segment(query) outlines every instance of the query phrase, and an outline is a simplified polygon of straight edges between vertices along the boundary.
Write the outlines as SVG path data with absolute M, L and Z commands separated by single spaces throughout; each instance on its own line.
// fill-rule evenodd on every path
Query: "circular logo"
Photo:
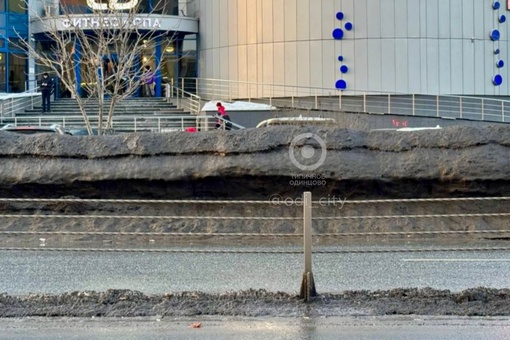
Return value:
M 326 158 L 327 148 L 325 143 L 323 139 L 317 135 L 310 133 L 306 133 L 296 136 L 292 141 L 289 150 L 289 155 L 292 162 L 295 166 L 301 170 L 307 171 L 311 171 L 316 169 L 321 166 L 324 162 Z M 296 149 L 297 143 L 304 139 L 313 139 L 319 143 L 320 147 L 320 155 L 317 161 L 314 162 L 317 150 L 313 146 L 309 145 L 305 145 L 297 150 Z M 296 150 L 300 153 L 302 161 L 298 161 L 296 157 Z M 307 164 L 309 159 L 311 164 Z

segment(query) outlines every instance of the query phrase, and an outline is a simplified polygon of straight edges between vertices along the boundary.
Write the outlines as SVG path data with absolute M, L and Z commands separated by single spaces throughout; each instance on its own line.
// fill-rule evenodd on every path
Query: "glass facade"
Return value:
M 23 39 L 27 39 L 28 35 L 28 18 L 25 0 L 0 0 L 0 92 L 22 92 L 28 89 L 27 79 L 27 55 L 20 45 Z

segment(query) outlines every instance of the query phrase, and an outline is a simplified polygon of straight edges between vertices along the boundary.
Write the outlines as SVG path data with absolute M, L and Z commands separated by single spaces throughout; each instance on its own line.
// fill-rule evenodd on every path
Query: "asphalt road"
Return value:
M 24 295 L 30 293 L 59 293 L 88 290 L 102 291 L 115 288 L 137 290 L 147 294 L 186 291 L 201 291 L 209 293 L 218 293 L 251 289 L 264 289 L 274 292 L 279 291 L 293 293 L 299 290 L 304 269 L 303 256 L 298 254 L 210 254 L 188 253 L 105 253 L 71 252 L 0 251 L 0 267 L 2 271 L 0 278 L 0 291 L 13 295 Z M 321 293 L 334 293 L 349 290 L 383 290 L 395 288 L 419 288 L 428 287 L 457 291 L 482 286 L 493 288 L 508 288 L 510 281 L 510 253 L 502 251 L 487 252 L 382 253 L 340 254 L 314 254 L 313 259 L 313 270 L 317 291 Z M 364 249 L 353 245 L 352 250 Z M 328 247 L 330 250 L 347 248 Z M 392 247 L 378 247 L 383 250 Z
M 242 339 L 263 340 L 267 339 L 282 340 L 327 340 L 331 339 L 396 340 L 483 340 L 502 340 L 510 338 L 510 321 L 506 318 L 476 318 L 399 316 L 401 317 L 351 317 L 314 319 L 308 318 L 208 318 L 163 320 L 149 319 L 93 319 L 71 318 L 56 319 L 40 318 L 26 318 L 18 320 L 0 319 L 1 339 L 32 339 L 45 340 L 62 339 L 144 340 L 183 339 L 212 339 L 233 340 Z M 189 327 L 200 319 L 200 328 Z

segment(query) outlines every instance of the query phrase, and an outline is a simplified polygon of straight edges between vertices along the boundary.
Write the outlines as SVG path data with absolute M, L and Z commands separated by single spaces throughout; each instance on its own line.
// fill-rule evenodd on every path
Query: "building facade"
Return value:
M 117 22 L 119 16 L 104 14 L 110 9 L 127 12 L 135 10 L 136 14 L 132 18 L 133 40 L 143 31 L 151 31 L 156 38 L 144 47 L 144 52 L 135 61 L 134 69 L 141 69 L 145 64 L 154 68 L 158 64 L 155 90 L 161 96 L 164 83 L 176 78 L 196 76 L 198 21 L 194 18 L 185 16 L 183 0 L 138 0 L 122 1 L 112 0 L 107 3 L 99 0 L 31 0 L 27 3 L 23 0 L 0 0 L 0 92 L 22 92 L 35 88 L 38 77 L 44 72 L 51 72 L 51 70 L 40 65 L 24 51 L 22 41 L 29 42 L 37 50 L 51 57 L 55 47 L 52 34 L 73 35 L 73 29 L 80 29 L 90 33 L 90 39 L 94 39 L 94 29 L 101 25 L 106 25 L 113 30 L 121 29 L 121 25 Z M 82 93 L 83 81 L 80 77 L 84 71 L 85 64 L 79 57 L 74 59 L 73 73 L 76 78 L 77 89 Z M 64 95 L 66 91 L 57 79 L 56 97 Z M 74 39 L 74 46 L 68 47 L 79 52 L 82 48 L 78 39 Z M 103 57 L 114 62 L 119 56 L 111 54 Z
M 506 1 L 484 0 L 213 0 L 190 0 L 187 13 L 200 19 L 199 77 L 299 87 L 311 87 L 329 90 L 340 90 L 347 94 L 364 92 L 375 93 L 404 93 L 503 96 L 510 95 L 510 53 L 509 46 L 510 28 L 506 19 L 510 15 Z
M 28 86 L 27 81 L 27 60 L 26 55 L 20 47 L 18 43 L 20 37 L 26 38 L 28 34 L 28 16 L 24 0 L 0 0 L 0 92 L 22 92 L 26 90 Z

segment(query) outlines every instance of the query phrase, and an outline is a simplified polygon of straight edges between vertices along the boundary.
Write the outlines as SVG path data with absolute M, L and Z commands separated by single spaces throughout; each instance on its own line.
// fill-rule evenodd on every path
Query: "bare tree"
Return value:
M 160 45 L 162 51 L 176 42 L 176 31 L 162 31 L 158 19 L 151 18 L 151 13 L 139 13 L 140 1 L 134 6 L 126 6 L 127 2 L 115 2 L 93 2 L 97 4 L 87 16 L 73 14 L 72 8 L 61 5 L 58 20 L 45 20 L 41 15 L 31 11 L 33 19 L 44 26 L 50 47 L 43 50 L 29 41 L 20 39 L 29 57 L 34 58 L 36 64 L 52 71 L 59 79 L 65 88 L 76 99 L 89 134 L 92 134 L 91 115 L 85 104 L 92 98 L 98 102 L 97 125 L 99 133 L 105 128 L 111 128 L 114 109 L 119 102 L 132 95 L 143 86 L 146 76 L 143 71 L 147 60 L 153 60 L 152 74 L 156 74 L 161 67 L 161 60 L 156 60 L 155 55 L 156 45 Z M 81 91 L 77 89 L 75 66 L 78 62 L 81 69 Z M 163 1 L 152 9 L 162 11 Z

